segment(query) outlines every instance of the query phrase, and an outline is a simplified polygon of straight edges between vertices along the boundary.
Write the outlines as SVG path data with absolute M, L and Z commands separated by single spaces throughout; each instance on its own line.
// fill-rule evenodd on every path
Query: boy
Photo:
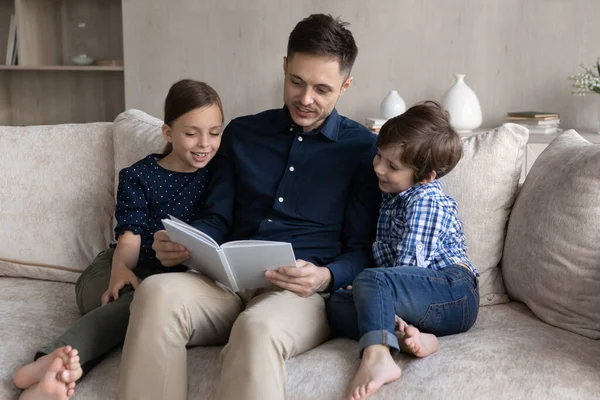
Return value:
M 462 144 L 459 136 L 450 126 L 448 113 L 436 103 L 429 101 L 417 105 L 385 123 L 380 132 L 377 143 L 378 151 L 373 164 L 383 196 L 373 253 L 378 268 L 365 269 L 354 279 L 352 287 L 334 292 L 329 299 L 327 309 L 331 324 L 338 333 L 359 340 L 362 357 L 361 365 L 350 386 L 349 400 L 362 399 L 374 393 L 383 385 L 400 378 L 401 370 L 392 357 L 401 349 L 418 357 L 425 357 L 437 351 L 439 344 L 436 337 L 464 332 L 473 325 L 477 317 L 479 301 L 477 271 L 468 259 L 462 224 L 458 218 L 456 201 L 444 193 L 438 179 L 447 174 L 456 166 L 462 154 Z

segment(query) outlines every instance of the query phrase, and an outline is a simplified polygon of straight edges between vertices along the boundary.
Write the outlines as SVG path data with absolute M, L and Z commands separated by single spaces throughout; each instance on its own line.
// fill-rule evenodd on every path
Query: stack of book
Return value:
M 365 123 L 366 127 L 370 129 L 373 133 L 378 133 L 380 129 L 387 120 L 386 119 L 376 118 L 367 118 Z
M 558 113 L 550 112 L 525 111 L 523 112 L 508 112 L 505 122 L 515 123 L 523 126 L 529 129 L 529 132 L 533 134 L 550 134 L 557 133 L 560 120 Z

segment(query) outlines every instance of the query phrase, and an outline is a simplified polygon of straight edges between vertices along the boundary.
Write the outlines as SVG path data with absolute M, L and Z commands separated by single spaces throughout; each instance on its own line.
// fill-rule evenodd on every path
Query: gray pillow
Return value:
M 552 325 L 595 339 L 600 338 L 600 146 L 591 144 L 571 129 L 557 137 L 542 153 L 536 161 L 526 179 L 513 208 L 508 227 L 502 270 L 508 292 L 511 298 L 524 302 L 542 320 Z

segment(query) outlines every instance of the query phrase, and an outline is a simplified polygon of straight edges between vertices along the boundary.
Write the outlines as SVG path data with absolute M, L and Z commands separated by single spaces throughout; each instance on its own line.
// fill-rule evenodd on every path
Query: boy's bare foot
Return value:
M 39 382 L 43 378 L 51 363 L 57 358 L 61 358 L 63 361 L 63 365 L 67 366 L 70 364 L 69 359 L 77 356 L 77 350 L 72 349 L 71 346 L 64 346 L 53 351 L 53 352 L 39 358 L 35 361 L 24 366 L 17 370 L 13 378 L 13 380 L 16 386 L 22 389 L 26 389 Z
M 421 358 L 426 357 L 438 351 L 439 347 L 439 342 L 436 336 L 432 334 L 420 332 L 416 327 L 408 325 L 409 326 L 404 327 L 404 332 L 399 332 L 398 337 L 400 348 L 406 352 Z
M 75 384 L 74 382 L 66 384 L 59 379 L 59 374 L 64 370 L 65 365 L 61 357 L 56 357 L 50 364 L 44 373 L 39 383 L 35 384 L 23 392 L 19 399 L 22 400 L 68 400 L 74 393 Z
M 362 400 L 376 392 L 383 385 L 399 379 L 401 375 L 401 369 L 394 361 L 387 346 L 378 344 L 367 347 L 364 351 L 362 360 L 358 371 L 352 380 L 348 400 Z

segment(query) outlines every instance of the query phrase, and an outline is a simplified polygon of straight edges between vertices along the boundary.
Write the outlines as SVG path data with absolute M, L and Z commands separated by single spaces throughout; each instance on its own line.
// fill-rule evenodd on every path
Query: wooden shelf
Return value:
M 115 72 L 124 71 L 124 66 L 102 66 L 92 65 L 88 66 L 68 65 L 32 65 L 28 66 L 20 65 L 0 65 L 0 70 L 29 71 L 100 71 L 100 72 L 104 71 Z
M 87 54 L 95 60 L 123 60 L 122 0 L 0 0 L 0 100 L 0 125 L 41 125 L 83 122 L 112 121 L 124 108 L 124 66 L 76 65 L 71 62 L 76 54 Z M 16 22 L 16 37 L 18 65 L 5 65 L 10 22 L 13 15 Z

